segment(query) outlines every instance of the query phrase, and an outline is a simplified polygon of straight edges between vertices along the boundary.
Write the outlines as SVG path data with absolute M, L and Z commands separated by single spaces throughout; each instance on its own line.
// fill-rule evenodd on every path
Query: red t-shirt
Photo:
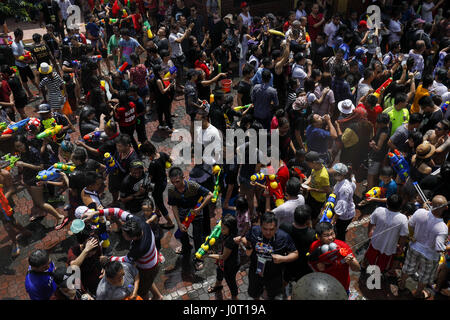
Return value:
M 343 286 L 348 292 L 349 288 L 350 282 L 349 268 L 349 264 L 343 263 L 345 264 L 335 264 L 327 268 L 324 272 L 336 278 Z M 337 244 L 338 248 L 344 248 L 348 250 L 349 254 L 353 254 L 351 248 L 344 242 L 336 239 L 334 242 Z M 320 246 L 323 244 L 319 241 L 321 240 L 317 240 L 312 243 L 309 252 L 311 253 Z
M 196 60 L 194 64 L 195 68 L 197 68 L 202 69 L 205 73 L 205 75 L 206 79 L 209 79 L 210 75 L 210 71 L 207 65 L 199 60 Z
M 135 105 L 133 102 L 129 102 L 129 107 L 120 106 L 116 111 L 116 116 L 117 120 L 119 123 L 119 127 L 126 127 L 134 125 L 136 122 L 136 110 Z
M 283 32 L 287 32 L 290 26 L 290 22 L 288 20 L 283 26 Z
M 384 111 L 380 105 L 376 105 L 373 109 L 371 109 L 368 107 L 367 107 L 361 103 L 356 107 L 361 107 L 365 109 L 367 111 L 368 119 L 373 125 L 375 129 L 376 124 L 376 120 L 378 115 Z
M 320 12 L 317 16 L 317 18 L 314 18 L 310 13 L 307 18 L 308 27 L 308 31 L 311 41 L 314 41 L 319 33 L 321 32 L 323 28 L 323 24 L 319 27 L 318 28 L 314 28 L 313 26 L 321 21 L 323 17 L 323 14 L 321 13 Z
M 10 98 L 11 90 L 9 85 L 6 80 L 1 80 L 0 95 L 0 101 L 3 102 L 10 102 Z
M 285 194 L 286 189 L 286 185 L 288 180 L 289 180 L 289 170 L 286 165 L 282 165 L 277 172 L 278 181 L 280 182 L 283 191 Z

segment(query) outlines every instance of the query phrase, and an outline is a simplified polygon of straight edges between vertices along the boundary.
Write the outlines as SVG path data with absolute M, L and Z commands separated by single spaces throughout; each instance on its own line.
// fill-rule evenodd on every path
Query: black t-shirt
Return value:
M 251 103 L 252 102 L 251 97 L 252 84 L 245 81 L 241 80 L 238 85 L 238 90 L 236 91 L 240 94 L 242 94 L 242 98 L 241 98 L 243 106 Z
M 99 123 L 97 121 L 93 120 L 87 120 L 85 121 L 81 121 L 79 125 L 80 129 L 80 135 L 83 136 L 94 131 L 95 131 L 95 129 L 99 127 Z
M 137 154 L 134 150 L 132 152 L 128 157 L 124 159 L 120 159 L 120 157 L 117 151 L 117 149 L 114 155 L 114 159 L 116 159 L 117 163 L 121 169 L 119 171 L 126 175 L 127 174 L 129 173 L 129 169 L 132 162 L 139 160 L 140 160 L 138 155 Z
M 148 169 L 148 173 L 151 177 L 153 183 L 160 185 L 165 184 L 167 183 L 167 179 L 165 163 L 169 161 L 170 157 L 169 155 L 163 152 L 160 152 L 160 157 L 151 161 L 149 166 Z
M 43 13 L 45 24 L 52 24 L 56 26 L 59 25 L 59 18 L 58 13 L 60 10 L 59 6 L 56 1 L 52 1 L 49 5 L 45 0 L 41 2 L 39 7 L 40 7 L 42 13 Z
M 192 181 L 184 181 L 185 185 L 185 189 L 183 193 L 178 192 L 174 186 L 170 185 L 168 188 L 168 205 L 177 206 L 179 211 L 180 219 L 185 217 L 188 212 L 196 206 L 200 197 L 203 197 L 203 201 L 210 191 L 197 183 Z M 199 219 L 202 217 L 202 213 L 195 218 L 195 219 Z
M 46 44 L 45 43 L 42 43 L 38 44 L 34 44 L 31 50 L 32 55 L 36 58 L 37 62 L 37 66 L 39 66 L 43 62 L 49 63 L 50 61 L 50 51 Z
M 218 63 L 221 64 L 222 72 L 226 72 L 228 68 L 228 57 L 229 59 L 228 53 L 228 49 L 224 50 L 223 51 L 221 47 L 217 47 L 213 52 L 215 58 Z
M 209 117 L 212 125 L 223 133 L 225 133 L 226 127 L 226 122 L 224 116 L 224 112 L 222 106 L 220 106 L 215 102 L 213 102 L 210 107 Z
M 162 39 L 155 39 L 154 41 L 158 48 L 158 51 L 161 52 L 163 50 L 169 50 L 169 40 L 166 38 Z
M 138 192 L 141 187 L 149 191 L 150 181 L 148 174 L 144 173 L 140 178 L 136 178 L 128 174 L 123 181 L 121 186 L 120 197 L 124 198 L 128 197 Z M 142 194 L 144 195 L 135 196 L 132 200 L 125 203 L 125 210 L 130 211 L 128 212 L 134 213 L 138 212 L 142 210 L 142 204 L 144 200 L 148 197 L 148 194 Z
M 225 33 L 226 28 L 226 24 L 222 21 L 224 20 L 220 20 L 219 22 L 213 25 L 211 32 L 211 47 L 214 49 L 218 47 L 221 44 L 222 40 L 222 34 Z
M 246 235 L 246 239 L 250 242 L 253 249 L 251 256 L 251 261 L 249 271 L 255 273 L 257 268 L 257 261 L 258 257 L 266 259 L 264 271 L 264 278 L 268 279 L 283 275 L 282 274 L 283 268 L 283 264 L 275 264 L 272 259 L 272 254 L 286 255 L 297 250 L 291 237 L 287 233 L 282 230 L 277 229 L 275 236 L 271 239 L 264 239 L 261 229 L 261 226 L 253 226 Z
M 103 158 L 104 153 L 116 154 L 116 146 L 114 140 L 115 139 L 108 139 L 101 144 L 97 150 L 99 151 L 101 155 Z
M 85 176 L 86 172 L 91 171 L 96 172 L 99 168 L 100 170 L 100 164 L 96 161 L 92 159 L 87 159 L 85 163 L 81 165 L 76 167 L 76 168 L 73 172 L 68 175 L 69 181 L 69 187 L 72 189 L 78 190 L 78 192 L 82 192 L 80 191 L 87 186 L 85 181 Z
M 227 192 L 230 185 L 233 185 L 233 190 L 230 198 L 233 198 L 237 196 L 239 192 L 237 177 L 238 177 L 238 169 L 240 167 L 236 164 L 226 164 L 223 169 L 224 185 L 222 193 L 223 197 L 225 197 Z
M 292 262 L 287 264 L 287 268 L 288 268 L 291 275 L 295 277 L 300 276 L 311 271 L 307 263 L 306 256 L 312 243 L 316 240 L 315 235 L 315 231 L 309 227 L 300 229 L 296 228 L 292 225 L 282 224 L 279 228 L 289 234 L 293 241 L 298 251 L 299 257 L 298 259 Z
M 240 264 L 239 253 L 239 248 L 238 244 L 235 243 L 232 236 L 231 235 L 224 238 L 223 243 L 224 248 L 227 248 L 232 251 L 228 258 L 224 262 L 224 267 L 228 269 L 236 268 Z
M 172 15 L 176 20 L 181 13 L 187 20 L 190 16 L 190 9 L 187 7 L 186 6 L 182 9 L 181 9 L 177 7 L 179 6 L 175 5 L 172 11 Z
M 419 129 L 422 134 L 424 134 L 429 130 L 430 130 L 434 129 L 438 122 L 439 123 L 443 118 L 443 114 L 441 110 L 440 109 L 430 114 L 424 114 L 424 119 L 423 119 Z
M 383 133 L 387 134 L 387 137 L 384 142 L 380 150 L 376 151 L 371 148 L 369 151 L 369 158 L 373 160 L 373 161 L 380 162 L 383 160 L 387 153 L 388 147 L 387 143 L 389 139 L 390 131 L 391 130 L 387 127 L 383 127 L 385 128 L 378 128 L 375 136 L 373 140 L 374 140 L 377 145 L 378 145 L 378 141 L 380 137 Z
M 13 95 L 16 105 L 19 103 L 27 102 L 27 96 L 25 91 L 21 83 L 19 78 L 15 76 L 8 78 L 8 84 L 13 94 Z
M 80 61 L 82 56 L 85 55 L 86 55 L 86 45 L 82 44 L 79 45 L 81 46 L 72 46 L 71 49 L 71 56 L 73 60 L 77 60 Z
M 54 53 L 55 51 L 59 49 L 58 44 L 54 38 L 49 34 L 48 33 L 43 35 L 43 39 L 47 45 L 50 50 Z

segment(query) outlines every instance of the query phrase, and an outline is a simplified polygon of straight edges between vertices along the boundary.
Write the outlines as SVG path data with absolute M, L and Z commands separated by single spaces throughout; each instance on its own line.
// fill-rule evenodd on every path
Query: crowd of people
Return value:
M 207 292 L 222 291 L 224 279 L 234 299 L 238 299 L 237 271 L 248 264 L 248 295 L 254 299 L 290 299 L 293 283 L 311 272 L 325 272 L 335 277 L 349 294 L 351 270 L 364 274 L 369 265 L 377 265 L 385 278 L 394 279 L 396 296 L 406 291 L 405 281 L 409 276 L 418 281 L 413 297 L 426 300 L 432 294 L 449 295 L 448 223 L 450 127 L 449 117 L 450 41 L 449 5 L 442 0 L 374 1 L 381 9 L 381 24 L 372 23 L 365 12 L 339 13 L 333 1 L 301 1 L 286 15 L 253 15 L 250 4 L 241 2 L 239 15 L 222 12 L 217 0 L 207 0 L 205 17 L 196 5 L 188 5 L 182 0 L 138 0 L 92 1 L 42 0 L 35 17 L 46 31 L 32 35 L 33 44 L 23 44 L 23 29 L 16 29 L 10 43 L 15 65 L 1 65 L 0 122 L 5 123 L 0 146 L 5 164 L 0 175 L 1 220 L 13 244 L 12 257 L 21 254 L 18 239 L 32 234 L 15 220 L 13 194 L 25 189 L 35 205 L 30 213 L 30 222 L 52 214 L 56 231 L 68 225 L 78 244 L 69 250 L 66 265 L 56 267 L 44 249 L 31 252 L 25 286 L 31 300 L 99 299 L 111 300 L 164 298 L 154 282 L 165 259 L 160 245 L 164 230 L 172 230 L 180 245 L 175 252 L 191 261 L 196 273 L 203 270 L 206 258 L 217 263 L 217 279 Z M 279 163 L 266 163 L 261 150 L 245 139 L 246 163 L 237 162 L 236 144 L 233 151 L 234 162 L 223 164 L 210 161 L 195 163 L 187 178 L 173 156 L 161 151 L 149 140 L 148 122 L 158 121 L 157 131 L 169 138 L 176 129 L 173 101 L 181 100 L 190 119 L 190 132 L 198 131 L 198 142 L 204 146 L 224 136 L 227 129 L 264 130 L 279 134 Z M 364 216 L 370 216 L 367 251 L 360 262 L 345 238 L 351 222 Z M 108 236 L 114 224 L 131 247 L 126 256 L 115 256 Z M 72 5 L 80 5 L 86 32 L 80 32 L 80 25 L 66 24 Z M 212 248 L 203 244 L 205 236 L 216 234 L 210 223 L 220 213 L 220 236 Z M 81 289 L 71 286 L 67 265 L 81 270 Z M 64 211 L 55 210 L 56 202 L 66 201 Z M 104 204 L 104 193 L 111 193 L 112 203 Z M 249 161 L 250 154 L 257 156 L 256 164 Z M 194 126 L 195 120 L 201 122 L 201 129 Z M 36 105 L 34 112 L 26 106 Z

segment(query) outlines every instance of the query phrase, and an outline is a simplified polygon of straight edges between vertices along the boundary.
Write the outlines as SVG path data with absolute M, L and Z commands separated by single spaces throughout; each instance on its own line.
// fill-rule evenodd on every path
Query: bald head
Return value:
M 438 216 L 442 216 L 442 214 L 447 208 L 448 203 L 447 199 L 444 196 L 440 195 L 436 195 L 432 200 L 432 207 L 437 209 L 433 209 L 432 213 Z

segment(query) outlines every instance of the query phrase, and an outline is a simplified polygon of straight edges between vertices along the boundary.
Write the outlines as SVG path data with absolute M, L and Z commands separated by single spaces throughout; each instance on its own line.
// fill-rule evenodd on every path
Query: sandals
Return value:
M 59 224 L 55 226 L 55 230 L 59 230 L 61 229 L 66 225 L 69 220 L 68 216 L 67 218 L 66 216 L 63 221 L 64 222 L 62 222 Z
M 210 286 L 207 290 L 208 293 L 212 293 L 220 291 L 223 289 L 223 285 L 218 285 L 220 286 Z

